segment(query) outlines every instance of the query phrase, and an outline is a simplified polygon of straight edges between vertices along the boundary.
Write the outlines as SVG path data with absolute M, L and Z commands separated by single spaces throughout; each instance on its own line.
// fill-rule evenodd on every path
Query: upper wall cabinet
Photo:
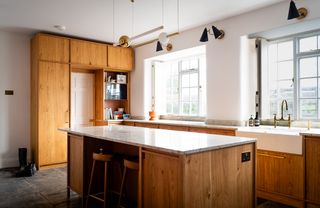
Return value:
M 71 63 L 74 64 L 78 64 L 97 67 L 107 67 L 107 45 L 105 44 L 98 43 L 86 41 L 78 40 L 71 40 Z
M 124 48 L 118 47 L 108 46 L 108 68 L 123 70 L 127 71 L 131 71 L 133 68 L 133 52 L 132 48 Z
M 68 63 L 69 61 L 69 39 L 67 38 L 59 37 L 51 35 L 43 34 L 38 34 L 35 39 L 36 40 L 36 44 L 38 47 L 38 59 L 43 61 L 47 61 L 63 63 Z

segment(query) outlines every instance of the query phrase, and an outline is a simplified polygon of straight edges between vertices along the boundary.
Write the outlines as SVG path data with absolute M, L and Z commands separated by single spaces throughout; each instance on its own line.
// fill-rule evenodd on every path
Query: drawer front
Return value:
M 159 125 L 157 124 L 143 123 L 137 123 L 139 122 L 135 123 L 135 126 L 139 127 L 154 128 L 159 128 Z

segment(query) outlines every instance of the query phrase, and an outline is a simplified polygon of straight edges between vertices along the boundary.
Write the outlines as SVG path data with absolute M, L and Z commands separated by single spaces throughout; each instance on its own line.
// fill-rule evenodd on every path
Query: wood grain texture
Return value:
M 49 61 L 63 63 L 69 63 L 69 39 L 67 38 L 56 36 L 45 34 L 40 34 L 42 33 L 38 34 L 37 34 L 35 38 L 39 41 L 38 50 L 38 59 L 44 61 Z
M 107 45 L 105 44 L 86 41 L 73 39 L 71 41 L 71 63 L 74 64 L 86 65 L 90 66 L 103 67 L 107 67 Z
M 159 128 L 159 125 L 158 124 L 146 123 L 135 122 L 135 126 L 139 127 L 154 128 Z
M 81 137 L 69 134 L 68 137 L 68 167 L 68 187 L 72 189 L 74 191 L 81 195 L 83 194 L 83 137 Z
M 153 152 L 143 151 L 144 157 L 142 166 L 143 170 L 143 207 L 163 208 L 164 207 L 182 207 L 182 162 L 180 158 L 167 156 L 168 155 L 154 154 Z
M 275 195 L 275 198 L 268 198 L 268 199 L 277 201 L 277 195 L 280 195 L 303 201 L 304 199 L 304 159 L 302 155 L 295 155 L 291 154 L 268 151 L 262 150 L 258 150 L 257 157 L 257 190 L 267 192 Z M 283 203 L 283 200 L 279 201 Z M 258 195 L 260 197 L 264 197 L 259 195 Z
M 96 121 L 105 119 L 104 116 L 104 70 L 102 69 L 100 69 L 95 71 L 95 119 Z
M 242 208 L 255 207 L 255 148 L 254 143 L 240 146 L 194 154 L 186 156 L 184 160 L 184 202 L 183 201 L 184 207 L 236 207 Z M 241 161 L 241 152 L 251 152 L 251 160 L 243 163 Z
M 305 141 L 306 155 L 306 199 L 311 202 L 318 204 L 318 207 L 320 207 L 320 138 L 312 137 L 306 137 Z
M 190 128 L 186 126 L 182 126 L 168 125 L 160 124 L 159 127 L 161 129 L 173 130 L 182 131 L 188 131 L 189 129 Z
M 194 127 L 190 127 L 189 131 L 194 132 L 200 133 L 215 134 L 231 136 L 235 136 L 235 130 L 222 129 L 212 128 L 208 128 Z
M 46 62 L 39 62 L 39 116 L 38 114 L 39 121 L 38 129 L 39 133 L 38 141 L 39 141 L 38 151 L 39 157 L 39 166 L 61 163 L 67 162 L 67 134 L 58 130 L 58 128 L 62 128 L 69 127 L 69 64 L 62 64 Z
M 135 123 L 133 122 L 128 121 L 124 121 L 123 124 L 124 125 L 130 126 L 134 126 Z
M 133 68 L 134 57 L 133 56 L 133 49 L 131 48 L 126 48 L 116 47 L 108 45 L 108 68 L 118 69 L 126 71 L 131 71 Z

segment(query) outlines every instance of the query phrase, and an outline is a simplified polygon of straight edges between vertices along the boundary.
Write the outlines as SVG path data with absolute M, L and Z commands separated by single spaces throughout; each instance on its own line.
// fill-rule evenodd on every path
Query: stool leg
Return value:
M 91 172 L 90 180 L 89 184 L 88 191 L 86 199 L 86 208 L 88 207 L 88 202 L 89 198 L 88 195 L 90 194 L 91 190 L 92 183 L 95 166 L 95 162 L 97 161 L 93 160 L 93 164 Z
M 107 202 L 107 187 L 108 179 L 107 181 L 108 171 L 108 162 L 105 162 L 104 173 L 104 208 L 107 208 L 108 203 Z
M 118 205 L 117 207 L 119 208 L 120 206 L 121 201 L 123 192 L 123 187 L 125 183 L 126 175 L 126 169 L 128 168 L 124 167 L 124 170 L 121 184 L 119 196 Z

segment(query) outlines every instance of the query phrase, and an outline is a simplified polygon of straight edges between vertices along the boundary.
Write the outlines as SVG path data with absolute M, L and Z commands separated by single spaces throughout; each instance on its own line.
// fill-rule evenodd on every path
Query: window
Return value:
M 261 71 L 262 95 L 262 119 L 272 119 L 274 114 L 280 115 L 281 110 L 280 108 L 282 100 L 288 100 L 288 112 L 296 119 L 315 119 L 313 120 L 320 119 L 320 38 L 319 34 L 308 35 L 308 36 L 299 37 L 299 36 L 282 41 L 276 41 L 266 44 L 266 54 L 263 55 L 265 61 Z
M 205 55 L 198 55 L 189 57 L 166 61 L 154 61 L 153 64 L 154 73 L 155 103 L 157 113 L 161 115 L 173 115 L 196 116 L 205 116 L 205 84 Z

